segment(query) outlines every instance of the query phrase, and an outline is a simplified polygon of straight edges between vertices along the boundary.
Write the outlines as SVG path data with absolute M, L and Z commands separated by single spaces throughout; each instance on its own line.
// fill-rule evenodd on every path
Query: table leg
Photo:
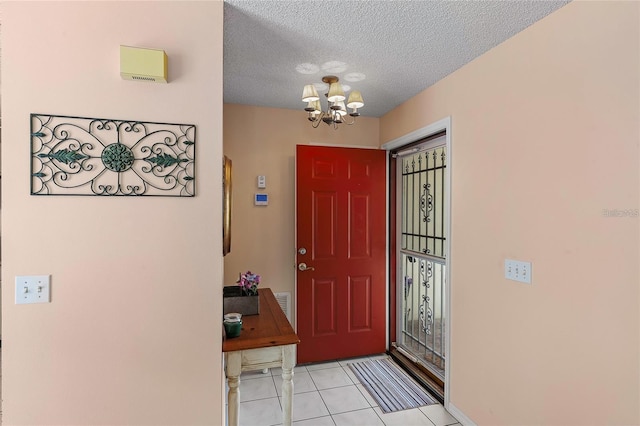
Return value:
M 293 370 L 295 363 L 296 356 L 295 345 L 283 346 L 282 377 L 283 426 L 291 426 L 293 415 L 293 382 L 292 380 L 294 375 Z
M 228 426 L 239 426 L 239 409 L 240 391 L 239 389 L 241 369 L 241 352 L 231 352 L 227 354 L 226 367 L 226 374 L 229 388 L 228 395 Z

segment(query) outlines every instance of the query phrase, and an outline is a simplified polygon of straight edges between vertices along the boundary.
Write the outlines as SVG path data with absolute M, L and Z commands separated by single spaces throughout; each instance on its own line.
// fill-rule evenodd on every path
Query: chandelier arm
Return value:
M 322 121 L 323 112 L 322 114 L 319 114 L 317 118 L 315 118 L 312 122 L 312 126 L 313 128 L 317 128 Z

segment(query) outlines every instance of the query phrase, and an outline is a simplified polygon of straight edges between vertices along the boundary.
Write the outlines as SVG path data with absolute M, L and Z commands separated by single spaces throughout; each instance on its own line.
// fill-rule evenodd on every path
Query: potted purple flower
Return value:
M 258 296 L 258 290 L 257 288 L 260 283 L 260 275 L 256 274 L 252 274 L 250 270 L 245 273 L 240 273 L 239 279 L 237 282 L 238 286 L 242 289 L 242 294 L 249 296 Z
M 259 314 L 259 305 L 258 286 L 260 283 L 260 275 L 251 273 L 251 270 L 244 273 L 240 273 L 236 286 L 223 286 L 223 314 L 234 313 L 239 313 L 243 315 L 254 315 Z

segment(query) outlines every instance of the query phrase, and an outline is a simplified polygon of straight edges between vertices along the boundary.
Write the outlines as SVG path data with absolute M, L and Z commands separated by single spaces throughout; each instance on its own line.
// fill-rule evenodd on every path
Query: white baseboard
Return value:
M 447 408 L 446 406 L 447 411 L 458 420 L 461 425 L 465 426 L 478 426 L 460 410 L 452 403 L 450 401 Z

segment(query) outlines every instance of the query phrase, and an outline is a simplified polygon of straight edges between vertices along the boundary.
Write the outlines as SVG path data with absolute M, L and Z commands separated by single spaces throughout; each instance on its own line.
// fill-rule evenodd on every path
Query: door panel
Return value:
M 335 335 L 337 332 L 337 327 L 336 290 L 335 281 L 329 280 L 313 280 L 312 285 L 313 292 L 312 297 L 313 315 L 312 319 L 313 323 L 312 332 L 312 336 L 322 336 Z
M 349 310 L 350 314 L 349 323 L 349 331 L 367 331 L 371 330 L 372 324 L 372 320 L 371 315 L 372 311 L 371 288 L 371 276 L 361 276 L 359 277 L 350 277 L 349 282 Z
M 383 352 L 386 348 L 386 197 L 386 156 L 384 151 L 377 150 L 310 146 L 298 146 L 296 159 L 297 249 L 305 247 L 306 253 L 297 255 L 298 264 L 305 262 L 310 268 L 306 270 L 297 270 L 296 296 L 297 300 L 297 329 L 301 342 L 298 349 L 298 362 L 303 363 L 364 355 Z
M 350 259 L 361 258 L 371 258 L 370 236 L 372 231 L 369 225 L 369 220 L 371 212 L 369 208 L 369 198 L 368 194 L 352 194 L 350 198 L 350 216 L 349 239 L 350 243 L 348 246 Z
M 336 257 L 336 246 L 337 194 L 334 192 L 312 192 L 314 209 L 313 212 L 313 218 L 315 218 L 313 235 L 314 239 L 312 243 L 315 258 L 329 259 Z

